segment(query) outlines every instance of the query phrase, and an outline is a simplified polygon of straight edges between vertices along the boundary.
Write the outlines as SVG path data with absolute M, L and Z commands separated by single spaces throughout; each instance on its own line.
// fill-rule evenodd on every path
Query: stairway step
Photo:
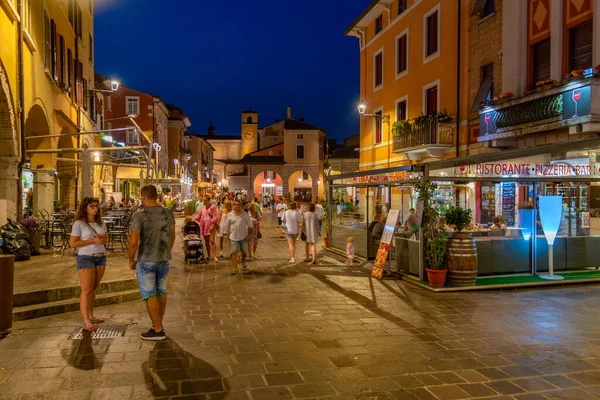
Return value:
M 32 292 L 18 293 L 13 295 L 13 307 L 22 307 L 31 305 L 48 303 L 53 302 L 71 299 L 78 299 L 80 295 L 81 291 L 79 286 L 66 287 L 50 289 Z M 101 282 L 97 290 L 98 295 L 107 293 L 138 289 L 137 279 L 133 278 L 131 279 L 118 280 Z
M 13 321 L 17 321 L 38 318 L 44 316 L 65 313 L 79 310 L 79 298 L 69 298 L 69 299 L 47 302 L 18 307 L 13 308 Z M 97 294 L 95 301 L 95 307 L 117 304 L 129 301 L 141 300 L 139 289 L 134 289 L 105 293 L 101 294 Z

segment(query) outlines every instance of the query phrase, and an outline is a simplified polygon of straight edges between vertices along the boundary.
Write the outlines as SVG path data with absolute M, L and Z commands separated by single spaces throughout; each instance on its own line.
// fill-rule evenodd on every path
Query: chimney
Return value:
M 292 111 L 290 106 L 288 106 L 287 109 L 287 118 L 290 119 L 292 118 Z

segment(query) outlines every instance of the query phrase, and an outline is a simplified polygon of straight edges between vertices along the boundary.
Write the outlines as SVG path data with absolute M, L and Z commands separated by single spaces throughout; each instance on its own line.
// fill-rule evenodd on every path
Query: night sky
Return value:
M 343 32 L 368 5 L 371 0 L 346 0 L 342 1 L 306 0 L 213 1 L 205 0 L 96 0 L 95 29 L 95 68 L 98 73 L 116 78 L 131 88 L 160 96 L 166 102 L 177 105 L 191 118 L 191 132 L 205 134 L 212 119 L 218 134 L 240 134 L 240 112 L 250 107 L 259 112 L 259 126 L 264 127 L 284 117 L 286 105 L 292 106 L 294 117 L 304 117 L 306 122 L 322 128 L 333 138 L 341 139 L 359 133 L 358 116 L 356 105 L 359 101 L 359 39 L 344 36 Z

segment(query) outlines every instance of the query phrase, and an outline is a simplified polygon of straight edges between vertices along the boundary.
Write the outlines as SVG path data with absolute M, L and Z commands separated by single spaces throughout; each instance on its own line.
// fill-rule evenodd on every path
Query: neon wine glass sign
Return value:
M 485 116 L 486 128 L 486 136 L 488 133 L 489 127 L 489 123 L 491 120 L 491 116 L 490 114 L 486 114 Z
M 572 99 L 575 105 L 575 112 L 572 118 L 578 117 L 578 101 L 580 100 L 581 96 L 581 90 L 577 89 L 574 89 L 572 93 Z

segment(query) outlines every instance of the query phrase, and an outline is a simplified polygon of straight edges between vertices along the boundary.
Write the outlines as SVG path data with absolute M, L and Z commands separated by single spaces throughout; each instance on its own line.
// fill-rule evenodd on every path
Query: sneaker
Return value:
M 248 270 L 247 266 L 243 266 L 242 269 L 242 273 L 244 273 L 248 272 Z
M 166 335 L 163 328 L 163 331 L 157 332 L 153 329 L 155 328 L 150 328 L 148 331 L 141 334 L 141 339 L 146 340 L 154 341 L 158 341 L 166 339 Z
M 292 264 L 296 262 L 296 259 L 295 258 L 291 258 L 289 261 L 290 264 Z

